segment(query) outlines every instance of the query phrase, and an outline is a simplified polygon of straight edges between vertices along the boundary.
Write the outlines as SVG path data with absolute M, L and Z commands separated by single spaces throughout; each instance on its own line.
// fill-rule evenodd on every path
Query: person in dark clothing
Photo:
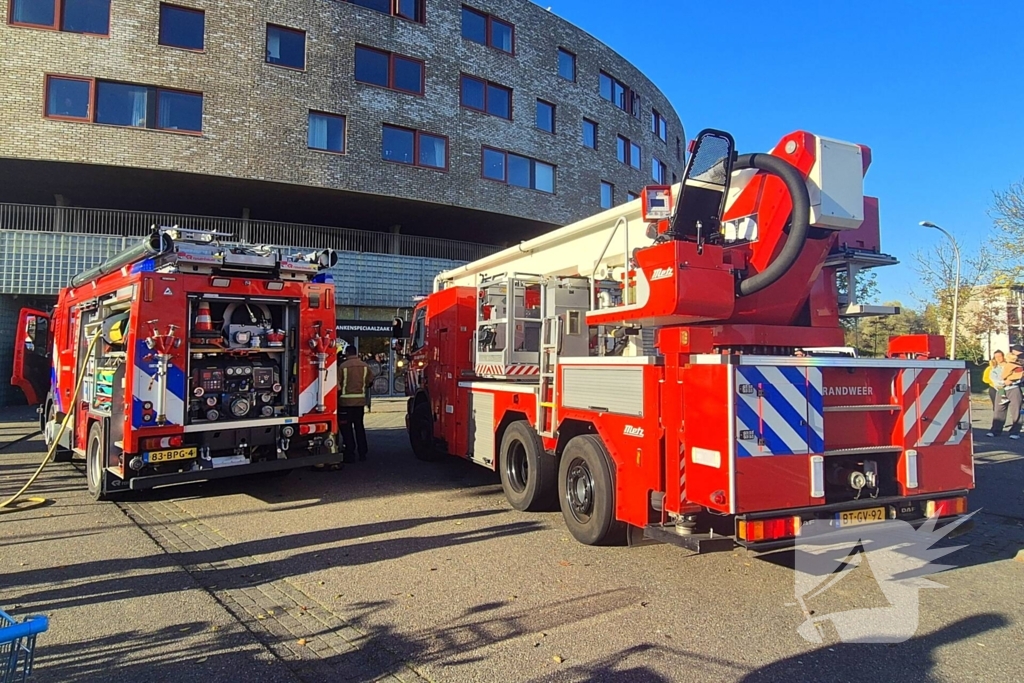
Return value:
M 1001 398 L 997 395 L 993 418 L 992 428 L 987 436 L 1000 436 L 1008 416 L 1010 420 L 1009 438 L 1016 440 L 1020 438 L 1021 425 L 1022 391 L 1021 383 L 1024 378 L 1024 368 L 1021 364 L 1024 356 L 1024 346 L 1016 345 L 1010 347 L 1006 360 L 991 372 L 998 372 L 1002 382 Z
M 344 351 L 344 360 L 338 367 L 339 417 L 346 421 L 341 428 L 345 451 L 345 462 L 353 462 L 357 456 L 359 461 L 365 461 L 368 451 L 368 447 L 363 420 L 365 407 L 367 402 L 367 392 L 373 380 L 373 376 L 368 365 L 359 358 L 354 345 L 347 345 Z

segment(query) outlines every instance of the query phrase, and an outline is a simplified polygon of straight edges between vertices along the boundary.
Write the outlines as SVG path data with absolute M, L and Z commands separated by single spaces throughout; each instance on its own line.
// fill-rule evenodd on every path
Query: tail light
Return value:
M 800 517 L 793 516 L 773 519 L 753 520 L 739 520 L 737 534 L 741 540 L 751 542 L 768 541 L 795 537 L 799 534 L 800 526 Z
M 299 435 L 306 435 L 324 433 L 328 432 L 329 425 L 325 423 L 317 423 L 313 424 L 305 424 L 299 425 Z
M 144 438 L 140 440 L 140 445 L 143 450 L 150 450 L 164 448 L 174 448 L 183 446 L 183 436 L 177 434 L 176 436 L 158 437 L 154 437 Z
M 965 514 L 967 510 L 967 501 L 966 497 L 956 497 L 952 498 L 926 501 L 925 511 L 927 518 L 940 517 L 944 517 Z

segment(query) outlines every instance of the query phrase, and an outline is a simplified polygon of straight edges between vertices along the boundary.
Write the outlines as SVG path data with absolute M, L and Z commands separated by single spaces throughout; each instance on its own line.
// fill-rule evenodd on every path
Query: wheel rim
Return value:
M 48 447 L 52 445 L 55 438 L 57 429 L 60 429 L 56 425 L 56 418 L 57 412 L 54 404 L 50 404 L 43 430 L 44 440 L 45 445 Z
M 521 441 L 514 441 L 505 458 L 505 473 L 510 486 L 515 492 L 520 493 L 524 492 L 528 483 L 529 469 L 525 446 Z
M 99 488 L 101 472 L 101 466 L 99 460 L 99 439 L 94 438 L 90 443 L 86 467 L 90 486 L 94 490 Z
M 588 464 L 580 458 L 575 458 L 569 465 L 566 478 L 566 502 L 573 517 L 580 523 L 585 523 L 589 521 L 593 511 L 594 503 L 594 479 Z

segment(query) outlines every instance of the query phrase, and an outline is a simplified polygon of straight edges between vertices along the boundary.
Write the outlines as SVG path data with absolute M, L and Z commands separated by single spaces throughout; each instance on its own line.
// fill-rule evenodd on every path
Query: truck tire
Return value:
M 508 425 L 502 439 L 498 462 L 503 490 L 508 501 L 514 509 L 521 511 L 550 511 L 557 508 L 557 463 L 555 458 L 544 450 L 540 437 L 526 421 L 517 421 Z
M 439 455 L 434 444 L 433 433 L 433 416 L 428 402 L 424 401 L 415 406 L 409 416 L 408 425 L 408 433 L 411 447 L 417 459 L 425 461 L 435 461 Z
M 50 397 L 48 397 L 42 419 L 42 426 L 41 430 L 44 437 L 44 442 L 48 449 L 53 448 L 49 462 L 70 462 L 73 457 L 73 451 L 58 445 L 54 447 L 53 443 L 51 439 L 56 437 L 60 424 L 57 418 L 58 415 L 55 404 Z M 53 422 L 51 435 L 47 436 L 47 424 Z
M 91 497 L 97 501 L 109 500 L 104 484 L 106 476 L 105 470 L 106 464 L 106 448 L 100 423 L 95 421 L 90 427 L 86 453 L 86 471 L 88 490 Z
M 621 545 L 626 541 L 627 525 L 615 519 L 615 488 L 614 469 L 611 459 L 598 436 L 587 434 L 575 437 L 568 442 L 562 454 L 559 467 L 558 484 L 559 500 L 564 520 L 571 534 L 580 542 L 587 545 Z

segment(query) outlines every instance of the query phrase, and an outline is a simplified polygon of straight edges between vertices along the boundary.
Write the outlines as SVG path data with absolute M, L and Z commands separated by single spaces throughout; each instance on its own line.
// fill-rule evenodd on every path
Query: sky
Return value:
M 998 245 L 989 214 L 993 192 L 1024 178 L 1024 2 L 926 0 L 736 0 L 729 2 L 662 0 L 538 0 L 540 4 L 609 45 L 648 76 L 672 102 L 690 138 L 703 128 L 720 128 L 734 135 L 739 153 L 767 151 L 787 133 L 802 130 L 871 147 L 873 162 L 865 181 L 865 193 L 880 198 L 882 250 L 899 258 L 900 265 L 878 268 L 879 301 L 899 300 L 908 306 L 915 305 L 913 254 L 946 238 L 917 224 L 929 220 L 949 230 L 964 246 L 964 253 Z

